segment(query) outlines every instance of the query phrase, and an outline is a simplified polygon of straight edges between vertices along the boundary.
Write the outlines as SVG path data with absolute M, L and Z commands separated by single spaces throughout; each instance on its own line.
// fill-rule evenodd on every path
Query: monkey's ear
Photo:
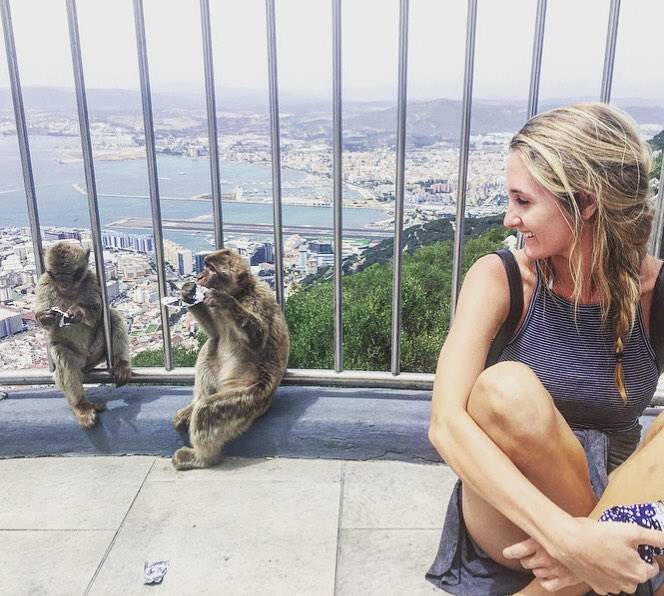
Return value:
M 240 272 L 237 278 L 238 285 L 242 285 L 246 284 L 249 279 L 250 275 L 248 271 L 244 271 Z

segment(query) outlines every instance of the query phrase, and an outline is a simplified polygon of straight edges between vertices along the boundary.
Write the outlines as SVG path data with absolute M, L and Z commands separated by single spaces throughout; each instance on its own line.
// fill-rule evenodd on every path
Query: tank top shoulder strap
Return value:
M 507 275 L 510 294 L 510 308 L 509 313 L 506 319 L 492 343 L 485 364 L 486 368 L 496 363 L 500 355 L 515 331 L 522 314 L 523 308 L 523 284 L 519 266 L 512 252 L 507 249 L 502 249 L 495 252 L 501 259 Z
M 660 269 L 654 288 L 650 315 L 649 330 L 650 340 L 656 357 L 657 367 L 660 373 L 664 372 L 664 263 Z

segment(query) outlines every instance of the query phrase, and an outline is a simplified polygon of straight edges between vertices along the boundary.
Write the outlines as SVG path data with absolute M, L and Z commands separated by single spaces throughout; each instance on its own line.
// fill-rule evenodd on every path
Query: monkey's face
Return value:
M 79 293 L 85 273 L 87 272 L 87 267 L 83 268 L 80 268 L 73 271 L 56 271 L 48 270 L 47 272 L 55 284 L 59 293 L 64 296 L 74 296 Z
M 197 283 L 208 288 L 221 290 L 233 295 L 245 288 L 250 279 L 251 274 L 245 260 L 238 254 L 228 249 L 223 249 L 205 257 L 205 269 L 197 276 Z
M 46 252 L 46 263 L 47 273 L 55 285 L 59 294 L 68 297 L 75 296 L 80 290 L 88 269 L 89 250 L 71 242 L 62 241 L 54 244 Z

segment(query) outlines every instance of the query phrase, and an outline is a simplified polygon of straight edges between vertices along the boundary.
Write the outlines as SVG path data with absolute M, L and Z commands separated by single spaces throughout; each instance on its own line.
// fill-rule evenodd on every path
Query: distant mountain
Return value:
M 462 103 L 454 100 L 438 99 L 430 101 L 409 103 L 407 114 L 407 137 L 414 145 L 428 145 L 441 140 L 459 141 L 462 116 Z M 471 119 L 471 134 L 485 134 L 495 132 L 509 132 L 518 130 L 526 120 L 527 106 L 525 102 L 515 102 L 484 101 L 478 100 L 473 103 Z M 391 138 L 396 138 L 397 108 L 392 107 L 361 112 L 344 120 L 344 132 L 349 131 L 360 133 L 380 133 Z M 640 101 L 638 105 L 619 100 L 615 103 L 625 110 L 639 123 L 649 124 L 664 123 L 664 102 L 643 105 Z M 577 100 L 572 99 L 568 101 L 543 101 L 539 107 L 543 111 Z
M 73 90 L 60 88 L 27 86 L 21 89 L 26 110 L 40 110 L 52 112 L 74 113 L 76 109 L 76 98 Z M 104 111 L 132 111 L 141 109 L 140 93 L 136 91 L 124 90 L 105 90 L 88 89 L 87 94 L 89 108 Z M 13 110 L 11 91 L 4 87 L 0 92 L 0 110 Z
M 345 146 L 350 149 L 365 149 L 396 144 L 397 106 L 388 102 L 344 102 L 343 132 Z M 413 101 L 408 104 L 407 119 L 407 143 L 416 146 L 427 146 L 440 141 L 458 142 L 462 117 L 462 102 L 457 100 L 438 99 L 427 101 Z M 280 98 L 280 121 L 284 136 L 298 139 L 331 141 L 332 135 L 332 106 L 329 100 L 285 95 Z M 217 92 L 217 108 L 220 113 L 221 133 L 231 134 L 243 131 L 265 131 L 268 124 L 268 106 L 267 93 L 263 90 L 224 88 Z M 477 100 L 472 103 L 471 134 L 517 131 L 526 119 L 526 101 Z M 101 116 L 105 113 L 141 112 L 141 93 L 131 90 L 89 89 L 87 95 L 91 115 Z M 24 87 L 23 92 L 26 108 L 53 112 L 74 113 L 77 107 L 73 90 L 45 87 Z M 154 113 L 171 110 L 198 111 L 201 115 L 201 126 L 205 125 L 205 98 L 203 94 L 177 90 L 154 92 L 152 96 Z M 618 105 L 629 112 L 638 123 L 661 124 L 664 128 L 664 101 L 628 98 L 615 100 Z M 587 101 L 594 98 L 568 98 L 541 101 L 540 110 L 578 101 Z M 8 89 L 0 89 L 0 110 L 12 110 L 11 94 Z
M 408 105 L 407 118 L 407 137 L 416 145 L 427 145 L 440 140 L 459 140 L 462 115 L 462 102 L 452 100 L 438 99 L 425 102 L 413 102 Z M 489 104 L 477 102 L 473 106 L 471 121 L 471 133 L 476 134 L 485 134 L 491 132 L 515 131 L 526 119 L 526 104 Z M 397 122 L 397 106 L 379 110 L 373 110 L 359 113 L 344 121 L 344 129 L 360 132 L 379 131 L 394 136 Z
M 85 90 L 90 113 L 109 112 L 140 112 L 142 108 L 141 92 L 134 90 L 112 89 L 90 89 Z M 26 108 L 56 112 L 76 112 L 76 97 L 73 89 L 25 86 L 22 90 L 23 97 Z M 217 100 L 218 110 L 266 112 L 268 104 L 267 92 L 236 89 L 217 90 Z M 192 92 L 172 90 L 173 91 L 152 91 L 153 110 L 168 109 L 197 110 L 205 111 L 206 107 L 204 91 L 198 94 Z M 0 91 L 0 110 L 12 110 L 11 90 L 3 87 Z

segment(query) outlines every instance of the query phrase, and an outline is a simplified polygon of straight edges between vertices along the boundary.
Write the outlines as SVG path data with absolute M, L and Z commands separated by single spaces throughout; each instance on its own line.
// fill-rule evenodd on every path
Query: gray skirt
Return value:
M 467 596 L 502 596 L 518 592 L 531 582 L 534 577 L 531 572 L 512 570 L 501 565 L 489 557 L 472 539 L 466 529 L 461 512 L 461 495 L 462 485 L 459 480 L 453 490 L 448 506 L 439 548 L 435 560 L 426 575 L 426 579 L 438 587 L 451 594 Z M 583 446 L 588 462 L 592 488 L 598 499 L 608 485 L 608 474 L 632 453 L 638 444 L 641 426 L 629 432 L 608 434 L 595 430 L 574 430 L 575 434 Z M 638 596 L 651 595 L 664 581 L 664 570 L 646 584 L 642 584 L 636 592 Z

